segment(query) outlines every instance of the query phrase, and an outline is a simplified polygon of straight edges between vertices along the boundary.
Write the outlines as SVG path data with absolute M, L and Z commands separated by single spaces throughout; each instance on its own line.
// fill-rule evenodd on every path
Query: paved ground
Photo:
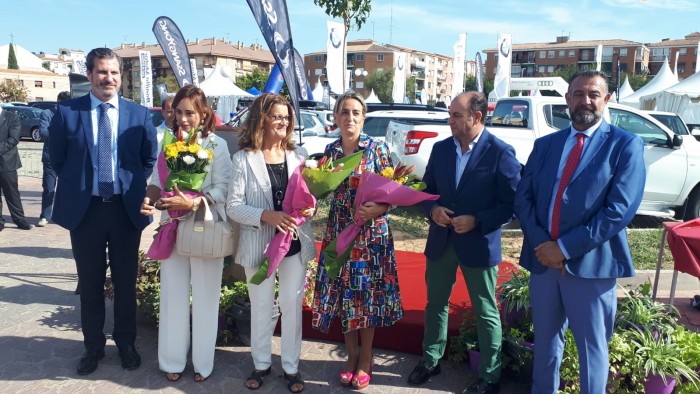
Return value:
M 248 392 L 243 387 L 244 379 L 253 367 L 247 347 L 224 347 L 217 349 L 214 372 L 205 383 L 193 383 L 191 365 L 179 383 L 168 382 L 157 366 L 157 331 L 153 328 L 140 325 L 137 346 L 144 362 L 138 370 L 127 372 L 120 367 L 116 347 L 108 340 L 107 355 L 96 372 L 86 377 L 79 377 L 74 370 L 83 349 L 79 323 L 78 297 L 73 294 L 77 279 L 67 231 L 55 225 L 26 231 L 16 229 L 6 214 L 7 226 L 0 234 L 0 380 L 0 393 L 86 393 L 161 392 L 166 393 L 189 392 Z M 406 386 L 405 379 L 418 361 L 418 356 L 379 349 L 375 354 L 375 372 L 368 393 L 440 393 L 459 392 L 474 380 L 466 365 L 443 361 L 443 373 L 419 389 Z M 347 391 L 336 382 L 344 358 L 343 347 L 335 343 L 304 341 L 300 371 L 307 380 L 306 393 L 333 393 Z M 25 171 L 20 178 L 20 190 L 29 222 L 38 222 L 41 188 L 41 180 L 27 175 L 35 175 L 40 166 L 25 158 Z M 683 311 L 685 324 L 697 330 L 700 325 L 700 314 L 688 306 L 689 297 L 700 292 L 697 279 L 682 277 L 677 292 L 677 306 Z M 287 392 L 278 357 L 274 357 L 273 376 L 267 378 L 259 393 Z M 529 392 L 527 386 L 504 379 L 502 394 Z M 670 287 L 670 272 L 663 272 L 659 295 L 666 296 Z M 150 243 L 153 227 L 144 232 L 142 248 Z M 279 338 L 275 338 L 273 351 L 279 355 Z M 644 280 L 654 273 L 642 273 L 636 281 Z M 111 321 L 107 321 L 107 332 L 111 331 Z

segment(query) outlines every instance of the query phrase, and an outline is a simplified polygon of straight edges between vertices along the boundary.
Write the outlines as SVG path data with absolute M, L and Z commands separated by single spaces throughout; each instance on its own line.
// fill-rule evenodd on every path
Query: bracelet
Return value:
M 199 197 L 195 197 L 193 200 L 193 204 L 191 209 L 194 213 L 195 212 L 198 210 L 201 203 L 201 199 Z

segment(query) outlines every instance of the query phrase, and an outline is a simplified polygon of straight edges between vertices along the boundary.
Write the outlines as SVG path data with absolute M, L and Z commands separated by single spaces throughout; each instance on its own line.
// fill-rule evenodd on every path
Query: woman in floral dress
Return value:
M 355 238 L 349 258 L 342 266 L 340 274 L 334 279 L 329 279 L 322 255 L 319 261 L 313 305 L 313 327 L 323 332 L 328 332 L 334 317 L 340 316 L 348 355 L 345 366 L 340 374 L 341 384 L 359 389 L 369 386 L 372 364 L 372 345 L 375 327 L 390 326 L 403 317 L 403 312 L 396 267 L 393 239 L 389 226 L 388 214 L 389 205 L 370 202 L 359 208 L 360 216 L 365 222 L 359 235 Z M 325 154 L 334 160 L 360 151 L 364 152 L 360 163 L 349 177 L 334 192 L 322 245 L 323 250 L 344 228 L 353 221 L 353 206 L 359 178 L 362 172 L 369 171 L 376 173 L 392 165 L 387 146 L 383 141 L 376 140 L 361 132 L 367 108 L 363 98 L 351 91 L 337 99 L 334 111 L 335 119 L 341 131 L 341 137 L 326 147 Z M 362 348 L 358 342 L 358 330 Z

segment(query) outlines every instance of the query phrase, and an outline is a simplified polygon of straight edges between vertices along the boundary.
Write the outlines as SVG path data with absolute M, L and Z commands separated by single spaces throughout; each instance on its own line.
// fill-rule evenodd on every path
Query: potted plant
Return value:
M 472 309 L 468 309 L 464 314 L 459 329 L 459 334 L 450 338 L 450 353 L 449 360 L 459 362 L 465 361 L 468 357 L 470 364 L 470 369 L 475 376 L 478 376 L 478 370 L 480 358 L 480 354 L 475 316 Z
M 520 320 L 528 320 L 530 313 L 530 294 L 529 283 L 530 275 L 529 271 L 522 269 L 513 270 L 511 278 L 497 287 L 496 292 L 500 301 L 501 307 L 502 319 L 506 327 L 512 326 L 518 324 Z
M 629 360 L 633 360 L 635 356 L 635 350 L 629 339 L 629 332 L 619 329 L 614 332 L 608 344 L 609 354 L 609 362 L 610 368 L 607 387 L 607 392 L 611 393 L 640 394 L 644 393 L 644 388 L 643 383 L 645 379 L 635 365 Z
M 151 259 L 146 256 L 144 251 L 139 251 L 136 284 L 136 298 L 138 311 L 147 324 L 157 326 L 159 321 L 160 291 L 160 261 Z M 111 280 L 111 276 L 107 276 L 105 283 L 105 297 L 111 300 L 114 298 L 114 288 Z
M 624 328 L 636 327 L 642 329 L 646 328 L 653 332 L 657 338 L 660 335 L 668 335 L 674 330 L 677 325 L 679 314 L 676 308 L 659 302 L 652 299 L 650 294 L 651 290 L 651 283 L 646 283 L 633 290 L 628 290 L 623 287 L 621 287 L 626 296 L 619 298 L 616 317 L 616 326 Z
M 565 333 L 564 351 L 559 370 L 560 376 L 560 383 L 559 390 L 565 393 L 577 393 L 580 391 L 579 368 L 579 360 L 577 347 L 572 333 L 570 329 L 567 329 Z
M 673 390 L 675 384 L 683 378 L 697 387 L 699 380 L 695 371 L 687 366 L 680 358 L 683 350 L 674 342 L 670 336 L 659 336 L 648 330 L 638 329 L 628 330 L 630 341 L 633 347 L 635 357 L 628 361 L 633 363 L 646 379 L 644 383 L 646 393 L 670 394 Z
M 685 327 L 679 325 L 671 334 L 671 339 L 679 348 L 681 352 L 679 358 L 686 366 L 695 372 L 696 377 L 700 376 L 700 333 L 688 331 Z M 700 387 L 687 379 L 683 378 L 676 383 L 675 394 L 694 394 L 700 392 Z
M 519 378 L 525 381 L 529 381 L 532 375 L 533 370 L 534 352 L 534 336 L 533 323 L 522 324 L 522 325 L 504 328 L 504 332 L 503 353 L 508 357 L 504 361 L 504 367 L 512 371 L 515 377 Z
M 251 316 L 251 308 L 248 290 L 248 283 L 240 280 L 228 279 L 222 284 L 219 311 L 225 323 L 225 328 L 220 332 L 219 341 L 223 343 L 229 343 L 234 339 L 246 346 L 250 346 L 250 342 L 251 328 L 250 324 Z M 272 319 L 275 321 L 274 328 L 280 315 L 279 305 L 276 300 L 273 305 L 273 312 Z M 275 287 L 275 299 L 279 290 L 277 281 Z

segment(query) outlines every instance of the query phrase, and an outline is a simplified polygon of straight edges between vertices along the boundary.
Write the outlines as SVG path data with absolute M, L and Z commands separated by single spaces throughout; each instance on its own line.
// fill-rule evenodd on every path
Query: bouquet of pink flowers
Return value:
M 362 152 L 358 152 L 351 155 L 335 160 L 325 156 L 318 160 L 306 160 L 305 167 L 302 171 L 302 175 L 311 193 L 318 199 L 322 199 L 336 189 L 350 174 L 360 162 L 362 158 Z
M 178 192 L 174 189 L 175 185 L 184 194 L 191 198 L 201 195 L 201 189 L 205 178 L 210 169 L 213 158 L 214 139 L 213 135 L 203 139 L 200 132 L 194 129 L 187 132 L 179 128 L 177 137 L 170 132 L 164 132 L 162 148 L 157 161 L 159 180 L 161 184 L 161 197 L 173 197 Z M 160 225 L 146 256 L 152 259 L 159 260 L 168 258 L 172 252 L 176 240 L 178 222 L 192 211 L 170 210 L 168 220 Z M 201 146 L 206 145 L 206 149 Z
M 363 222 L 359 215 L 359 207 L 368 202 L 387 204 L 394 206 L 410 206 L 426 200 L 437 200 L 439 196 L 419 191 L 425 188 L 425 184 L 416 180 L 410 173 L 412 169 L 407 169 L 404 165 L 400 164 L 395 168 L 384 169 L 380 174 L 365 172 L 361 174 L 354 202 L 355 207 L 354 220 L 323 250 L 325 266 L 330 279 L 335 279 L 340 273 L 341 267 L 350 255 L 351 245 L 361 230 Z M 395 178 L 398 173 L 399 177 Z
M 299 212 L 308 208 L 315 208 L 316 204 L 316 199 L 309 190 L 301 175 L 303 164 L 294 170 L 288 182 L 284 198 L 282 202 L 282 210 L 296 219 L 297 228 L 305 222 L 306 218 Z M 273 274 L 288 251 L 293 240 L 299 236 L 299 232 L 295 231 L 288 231 L 286 232 L 278 232 L 269 244 L 264 254 L 264 259 L 259 269 L 249 282 L 258 285 Z

